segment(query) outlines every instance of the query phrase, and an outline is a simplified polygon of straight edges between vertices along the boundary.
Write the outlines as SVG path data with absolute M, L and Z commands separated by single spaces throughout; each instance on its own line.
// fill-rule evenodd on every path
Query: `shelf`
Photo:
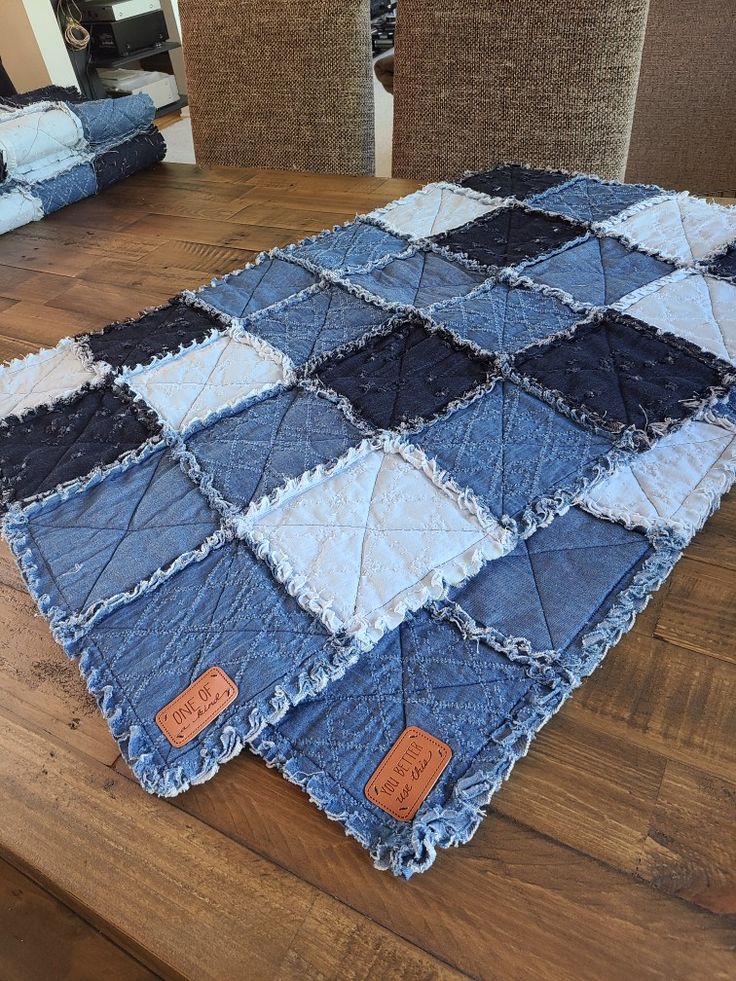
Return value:
M 90 62 L 90 67 L 95 68 L 116 68 L 165 52 L 174 50 L 182 47 L 179 42 L 171 41 L 167 41 L 153 47 L 139 51 L 129 55 L 118 58 L 99 60 L 94 60 Z
M 185 96 L 181 96 L 178 100 L 170 104 L 158 108 L 155 113 L 155 118 L 160 118 L 166 116 L 183 108 L 188 105 L 188 98 Z

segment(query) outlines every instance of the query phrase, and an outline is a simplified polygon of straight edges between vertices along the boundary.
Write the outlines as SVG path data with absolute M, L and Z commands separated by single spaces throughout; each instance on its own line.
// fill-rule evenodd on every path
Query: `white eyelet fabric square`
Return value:
M 73 393 L 85 384 L 99 378 L 98 373 L 83 362 L 76 343 L 71 338 L 65 338 L 55 348 L 42 350 L 23 359 L 14 361 L 5 366 L 0 366 L 0 418 L 20 414 L 37 406 L 46 404 Z
M 383 208 L 371 213 L 368 217 L 376 218 L 388 229 L 417 239 L 427 237 L 465 224 L 497 208 L 504 203 L 504 198 L 493 198 L 451 185 L 439 182 L 427 186 Z

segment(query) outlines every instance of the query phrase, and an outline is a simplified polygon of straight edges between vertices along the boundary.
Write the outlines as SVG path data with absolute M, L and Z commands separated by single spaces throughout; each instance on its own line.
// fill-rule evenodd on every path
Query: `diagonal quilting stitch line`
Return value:
M 533 561 L 532 555 L 527 547 L 526 550 L 529 566 L 534 582 L 540 608 L 544 619 L 545 627 L 547 631 L 550 643 L 550 648 L 554 648 L 555 644 L 549 622 L 545 606 L 540 592 L 539 583 Z
M 187 417 L 194 407 L 208 384 L 214 373 L 217 369 L 222 359 L 229 350 L 232 343 L 232 339 L 228 339 L 204 381 L 199 385 L 199 389 L 194 398 L 184 413 L 181 418 L 181 426 L 186 423 Z
M 703 281 L 705 285 L 709 304 L 712 322 L 716 327 L 721 337 L 723 348 L 726 354 L 727 359 L 731 360 L 732 354 L 727 343 L 726 338 L 719 320 L 718 320 L 713 303 L 713 297 L 710 285 L 706 277 L 703 277 Z
M 692 244 L 690 237 L 686 228 L 684 219 L 679 201 L 676 198 L 674 202 L 676 213 L 680 223 L 683 235 L 691 254 L 691 258 L 694 258 Z
M 435 227 L 441 211 L 444 202 L 444 198 L 446 193 L 446 189 L 441 188 L 435 212 L 430 224 L 430 230 L 429 234 L 431 235 L 435 234 Z
M 629 468 L 629 470 L 644 497 L 651 506 L 657 515 L 661 518 L 666 518 L 666 515 L 662 513 L 660 508 L 655 501 L 651 498 L 642 484 L 640 479 L 633 466 Z
M 363 570 L 364 552 L 368 529 L 368 522 L 370 517 L 373 500 L 379 476 L 383 470 L 386 459 L 385 455 L 382 455 L 381 461 L 375 473 L 366 511 L 363 534 L 361 541 L 361 548 L 356 586 L 355 596 L 352 615 L 356 617 L 363 579 Z
M 388 421 L 389 425 L 389 429 L 394 422 L 397 405 L 404 375 L 404 364 L 408 349 L 410 339 L 411 329 L 407 328 L 397 371 L 395 375 L 394 390 L 391 413 Z

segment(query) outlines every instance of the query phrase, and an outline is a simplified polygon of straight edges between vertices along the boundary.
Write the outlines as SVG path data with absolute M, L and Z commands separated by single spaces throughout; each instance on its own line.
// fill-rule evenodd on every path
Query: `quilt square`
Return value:
M 375 450 L 369 444 L 343 458 L 330 473 L 316 473 L 314 481 L 282 496 L 281 501 L 242 527 L 276 574 L 307 608 L 318 611 L 330 629 L 356 638 L 361 644 L 369 644 L 400 623 L 408 611 L 417 609 L 444 589 L 446 583 L 457 583 L 476 571 L 486 559 L 494 558 L 508 548 L 508 533 L 474 509 L 458 489 L 444 483 L 421 455 L 398 444 L 384 442 Z
M 630 426 L 648 439 L 655 439 L 674 422 L 684 419 L 720 390 L 729 378 L 727 365 L 677 339 L 665 340 L 641 322 L 608 310 L 577 327 L 572 335 L 535 345 L 513 357 L 512 377 L 523 376 L 540 386 L 543 397 L 561 401 L 568 412 L 581 414 L 590 422 L 609 432 L 618 433 Z
M 139 458 L 131 457 L 102 476 L 96 475 L 80 488 L 63 490 L 35 502 L 20 512 L 9 512 L 7 520 L 8 539 L 17 557 L 27 552 L 23 560 L 24 570 L 38 602 L 55 627 L 62 629 L 94 614 L 113 597 L 132 590 L 185 553 L 197 549 L 220 527 L 199 489 L 183 472 L 169 449 L 155 448 L 144 451 Z
M 714 275 L 733 279 L 736 278 L 736 245 L 732 245 L 721 253 L 709 261 L 707 268 Z
M 286 355 L 295 366 L 302 366 L 309 360 L 357 339 L 386 321 L 387 313 L 384 308 L 352 293 L 341 286 L 326 285 L 304 291 L 292 299 L 250 316 L 243 324 L 245 329 L 268 342 Z
M 219 764 L 235 755 L 268 719 L 275 719 L 289 706 L 318 691 L 331 677 L 342 673 L 357 654 L 341 644 L 314 618 L 302 610 L 243 542 L 228 542 L 166 579 L 159 589 L 142 595 L 95 624 L 79 644 L 82 670 L 96 696 L 109 691 L 126 693 L 115 699 L 116 731 L 122 754 L 146 790 L 166 796 L 178 793 L 216 773 Z M 180 748 L 173 748 L 154 721 L 157 712 L 211 667 L 221 668 L 238 688 L 237 698 L 196 740 Z
M 257 339 L 252 343 L 248 335 L 217 337 L 201 345 L 187 349 L 150 367 L 124 373 L 122 377 L 131 390 L 153 408 L 164 423 L 176 431 L 183 431 L 193 424 L 223 410 L 232 408 L 288 380 L 288 369 L 279 352 Z
M 497 166 L 488 170 L 464 175 L 460 182 L 461 185 L 491 196 L 506 197 L 513 197 L 520 200 L 526 199 L 551 187 L 566 183 L 571 180 L 572 175 L 563 172 L 532 168 L 517 164 L 509 163 Z
M 493 281 L 489 281 L 465 296 L 433 305 L 425 310 L 427 316 L 437 323 L 444 325 L 462 338 L 489 352 L 514 352 L 542 338 L 570 329 L 580 319 L 580 314 L 557 298 L 540 291 Z
M 65 337 L 55 348 L 43 350 L 0 367 L 0 419 L 12 415 L 18 416 L 35 407 L 51 403 L 59 398 L 70 395 L 98 377 L 97 373 L 83 361 L 76 343 Z
M 491 198 L 469 191 L 463 191 L 456 185 L 439 182 L 427 186 L 374 212 L 369 216 L 396 232 L 417 239 L 428 237 L 465 224 L 499 207 L 503 202 L 503 198 L 495 197 Z
M 213 280 L 211 285 L 200 289 L 191 296 L 225 314 L 232 317 L 240 318 L 278 302 L 309 287 L 317 284 L 319 277 L 313 272 L 294 262 L 290 262 L 277 256 L 261 256 L 255 263 L 222 278 Z
M 366 221 L 357 220 L 280 250 L 283 254 L 298 262 L 312 265 L 319 268 L 333 270 L 358 267 L 371 263 L 385 256 L 403 252 L 407 246 L 407 240 Z
M 346 273 L 343 279 L 386 301 L 421 308 L 437 302 L 466 294 L 488 279 L 487 273 L 469 267 L 465 264 L 448 259 L 428 250 L 417 249 L 378 264 L 368 271 Z
M 736 239 L 736 208 L 720 206 L 690 196 L 685 191 L 653 204 L 628 217 L 610 220 L 602 226 L 604 230 L 623 237 L 632 244 L 657 253 L 664 258 L 688 262 L 700 260 L 719 250 Z
M 148 418 L 107 386 L 98 386 L 56 403 L 50 407 L 39 407 L 24 414 L 22 418 L 9 418 L 5 426 L 0 426 L 0 484 L 3 502 L 18 501 L 53 490 L 59 485 L 85 476 L 95 469 L 109 465 L 124 454 L 137 449 L 145 442 L 160 431 L 153 420 Z
M 292 388 L 267 397 L 242 411 L 225 417 L 187 439 L 186 444 L 203 478 L 225 501 L 241 510 L 307 471 L 334 461 L 362 439 L 363 435 L 332 402 L 307 390 Z
M 700 529 L 721 497 L 732 485 L 736 476 L 736 426 L 722 426 L 692 419 L 664 437 L 652 448 L 587 492 L 581 499 L 582 505 L 594 514 L 624 523 L 628 527 L 641 527 L 647 530 L 675 526 L 690 536 Z
M 579 222 L 588 223 L 600 222 L 626 211 L 651 197 L 659 196 L 664 192 L 656 185 L 624 184 L 613 181 L 605 181 L 592 176 L 579 175 L 562 184 L 558 184 L 527 200 L 531 206 L 560 215 Z
M 515 517 L 535 504 L 540 518 L 564 507 L 576 490 L 581 489 L 592 465 L 611 449 L 611 441 L 572 421 L 548 405 L 509 382 L 498 381 L 490 391 L 425 428 L 410 439 L 461 487 L 469 487 L 493 515 Z M 536 522 L 531 513 L 524 516 L 531 525 Z
M 727 361 L 736 364 L 736 285 L 722 279 L 688 270 L 678 270 L 671 275 L 653 284 L 650 292 L 642 291 L 631 298 L 624 297 L 618 306 L 628 314 L 661 330 L 681 337 Z
M 185 346 L 221 332 L 225 327 L 220 321 L 201 310 L 175 300 L 168 304 L 132 320 L 111 324 L 100 332 L 87 335 L 82 339 L 94 358 L 118 369 L 150 363 L 155 358 L 167 353 L 174 352 Z
M 595 517 L 575 506 L 527 538 L 520 541 L 513 552 L 483 568 L 476 577 L 450 592 L 449 599 L 458 606 L 478 625 L 511 637 L 525 639 L 533 651 L 563 651 L 589 622 L 617 583 L 637 568 L 653 550 L 645 534 Z
M 495 211 L 461 228 L 438 235 L 432 240 L 439 246 L 453 253 L 465 256 L 485 266 L 515 266 L 563 247 L 587 233 L 586 227 L 561 217 L 556 218 L 518 206 L 509 206 Z
M 524 275 L 539 283 L 558 289 L 579 302 L 595 306 L 607 306 L 613 304 L 623 296 L 673 272 L 675 267 L 671 264 L 629 247 L 612 238 L 592 236 L 570 248 L 549 257 L 527 265 L 524 269 Z
M 465 348 L 419 315 L 407 315 L 388 323 L 386 333 L 372 337 L 356 349 L 338 353 L 317 367 L 316 376 L 323 385 L 346 398 L 362 417 L 379 429 L 414 426 L 446 409 L 453 401 L 470 396 L 473 391 L 490 380 L 494 367 L 492 359 Z

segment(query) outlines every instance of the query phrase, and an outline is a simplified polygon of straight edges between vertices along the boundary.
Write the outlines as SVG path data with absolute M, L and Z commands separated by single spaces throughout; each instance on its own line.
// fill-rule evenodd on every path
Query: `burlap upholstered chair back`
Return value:
M 373 174 L 374 167 L 374 129 L 369 0 L 179 0 L 196 159 L 200 164 L 308 170 L 329 173 Z
M 736 185 L 736 0 L 651 0 L 626 177 L 630 181 L 653 181 L 663 186 L 700 192 L 733 192 Z
M 622 178 L 625 171 L 649 0 L 513 0 L 399 0 L 395 51 L 393 175 L 424 180 L 437 178 L 507 160 L 593 172 L 612 178 Z

